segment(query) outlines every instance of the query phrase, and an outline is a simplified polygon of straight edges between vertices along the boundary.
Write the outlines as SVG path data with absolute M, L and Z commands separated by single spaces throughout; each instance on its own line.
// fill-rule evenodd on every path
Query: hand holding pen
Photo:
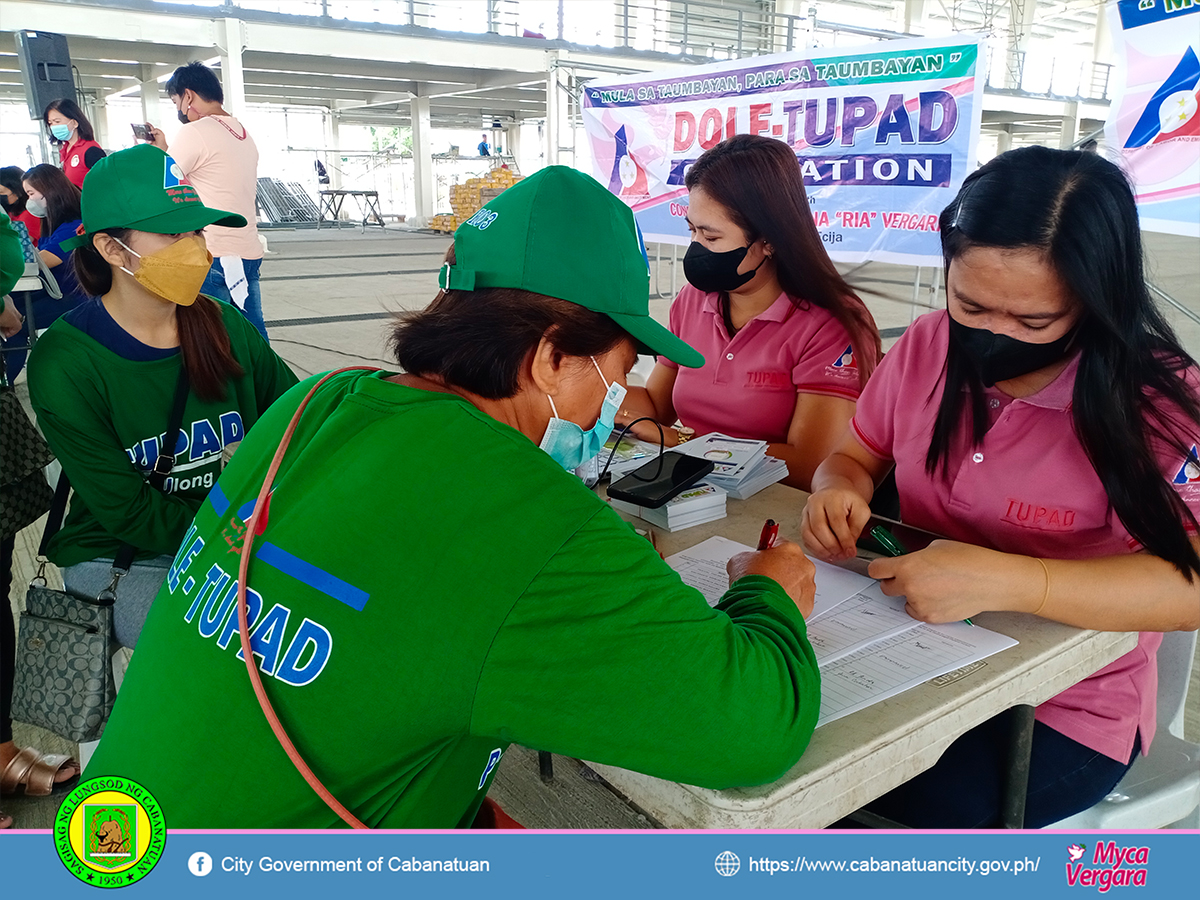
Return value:
M 735 554 L 729 561 L 727 567 L 731 585 L 746 575 L 763 575 L 776 581 L 785 590 L 805 619 L 811 614 L 815 597 L 815 567 L 796 543 L 778 538 L 778 525 L 769 518 L 761 531 L 758 551 Z

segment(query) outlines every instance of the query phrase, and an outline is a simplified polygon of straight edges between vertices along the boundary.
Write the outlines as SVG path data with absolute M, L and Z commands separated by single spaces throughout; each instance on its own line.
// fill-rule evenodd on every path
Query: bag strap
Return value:
M 158 490 L 163 491 L 166 479 L 172 471 L 176 461 L 174 453 L 190 388 L 187 366 L 181 365 L 176 387 L 167 431 L 163 444 L 151 470 L 147 477 L 147 481 Z M 170 449 L 168 453 L 168 441 Z
M 333 376 L 350 371 L 381 372 L 377 367 L 351 366 L 329 372 L 313 385 L 294 413 L 282 437 L 259 490 L 252 513 L 246 523 L 245 536 L 241 550 L 237 586 L 237 612 L 242 652 L 253 689 L 265 716 L 275 736 L 297 770 L 328 807 L 353 828 L 364 829 L 368 828 L 332 795 L 303 759 L 281 723 L 265 691 L 252 651 L 248 626 L 247 579 L 251 550 L 258 528 L 259 519 L 263 515 L 274 480 L 304 410 L 316 391 Z

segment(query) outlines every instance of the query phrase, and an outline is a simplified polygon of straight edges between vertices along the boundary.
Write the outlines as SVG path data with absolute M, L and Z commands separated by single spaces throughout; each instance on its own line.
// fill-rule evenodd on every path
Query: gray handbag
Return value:
M 74 742 L 99 740 L 117 697 L 111 662 L 113 647 L 113 607 L 120 578 L 127 574 L 137 552 L 133 545 L 123 542 L 113 562 L 111 584 L 92 599 L 48 588 L 44 575 L 48 545 L 60 528 L 70 490 L 69 479 L 64 471 L 57 485 L 39 549 L 41 565 L 26 594 L 26 610 L 21 614 L 10 717 L 15 720 L 38 726 Z M 190 386 L 186 368 L 180 368 L 167 435 L 178 435 Z M 160 453 L 147 479 L 154 488 L 162 491 L 175 463 L 173 454 Z
M 136 551 L 129 545 L 123 545 L 113 565 L 114 582 L 93 600 L 49 588 L 44 577 L 46 547 L 61 523 L 70 486 L 65 473 L 60 477 L 39 549 L 41 565 L 26 594 L 26 608 L 20 617 L 11 712 L 12 719 L 46 729 L 73 742 L 95 741 L 101 736 L 116 696 L 111 664 L 113 607 L 117 582 L 128 570 Z
M 113 705 L 116 693 L 111 664 L 112 604 L 104 605 L 49 588 L 35 580 L 26 594 L 26 610 L 21 615 L 11 713 L 13 719 L 41 727 L 74 742 L 94 741 L 100 737 Z

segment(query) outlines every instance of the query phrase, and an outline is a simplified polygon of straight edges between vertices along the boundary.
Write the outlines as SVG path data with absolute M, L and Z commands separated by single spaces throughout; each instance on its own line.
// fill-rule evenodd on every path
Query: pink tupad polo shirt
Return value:
M 1140 549 L 1112 509 L 1103 486 L 1074 431 L 1071 414 L 1072 393 L 1079 360 L 1077 355 L 1054 381 L 1038 393 L 1022 399 L 1010 398 L 996 387 L 984 389 L 990 426 L 980 446 L 972 447 L 969 429 L 961 429 L 950 446 L 949 479 L 927 476 L 924 465 L 943 388 L 943 366 L 949 343 L 948 312 L 940 311 L 919 317 L 882 361 L 858 403 L 850 429 L 867 451 L 879 458 L 894 461 L 904 522 L 962 541 L 1010 553 L 1062 559 L 1079 559 L 1128 554 Z M 1070 738 L 1116 760 L 1127 762 L 1139 729 L 1143 754 L 1148 750 L 1155 731 L 1157 683 L 1156 654 L 1163 635 L 1143 631 L 1134 650 L 1038 707 L 1035 718 Z M 1160 468 L 1192 512 L 1200 516 L 1200 473 L 1189 470 L 1177 451 L 1164 449 L 1159 454 Z M 1190 444 L 1199 441 L 1194 425 L 1185 436 Z
M 855 400 L 860 393 L 859 375 L 848 332 L 829 311 L 806 302 L 800 309 L 784 294 L 730 339 L 721 314 L 718 293 L 706 294 L 686 284 L 671 306 L 668 329 L 704 355 L 706 364 L 700 369 L 681 368 L 663 357 L 659 363 L 678 370 L 672 397 L 675 410 L 682 424 L 695 429 L 697 435 L 718 432 L 735 437 L 785 443 L 799 393 L 821 394 Z

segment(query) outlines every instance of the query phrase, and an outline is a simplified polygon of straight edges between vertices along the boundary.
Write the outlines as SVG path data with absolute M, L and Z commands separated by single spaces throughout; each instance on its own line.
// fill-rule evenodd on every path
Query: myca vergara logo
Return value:
M 119 777 L 104 777 L 80 783 L 64 800 L 56 816 L 54 830 L 55 846 L 59 857 L 70 872 L 85 883 L 104 888 L 122 887 L 140 880 L 152 870 L 162 855 L 166 838 L 166 828 L 161 808 L 151 794 L 137 782 Z
M 1065 868 L 1068 886 L 1094 887 L 1102 894 L 1115 887 L 1136 886 L 1146 886 L 1147 880 L 1149 847 L 1119 847 L 1114 842 L 1097 841 L 1090 860 L 1086 857 L 1086 845 L 1076 843 L 1067 848 L 1069 860 Z

